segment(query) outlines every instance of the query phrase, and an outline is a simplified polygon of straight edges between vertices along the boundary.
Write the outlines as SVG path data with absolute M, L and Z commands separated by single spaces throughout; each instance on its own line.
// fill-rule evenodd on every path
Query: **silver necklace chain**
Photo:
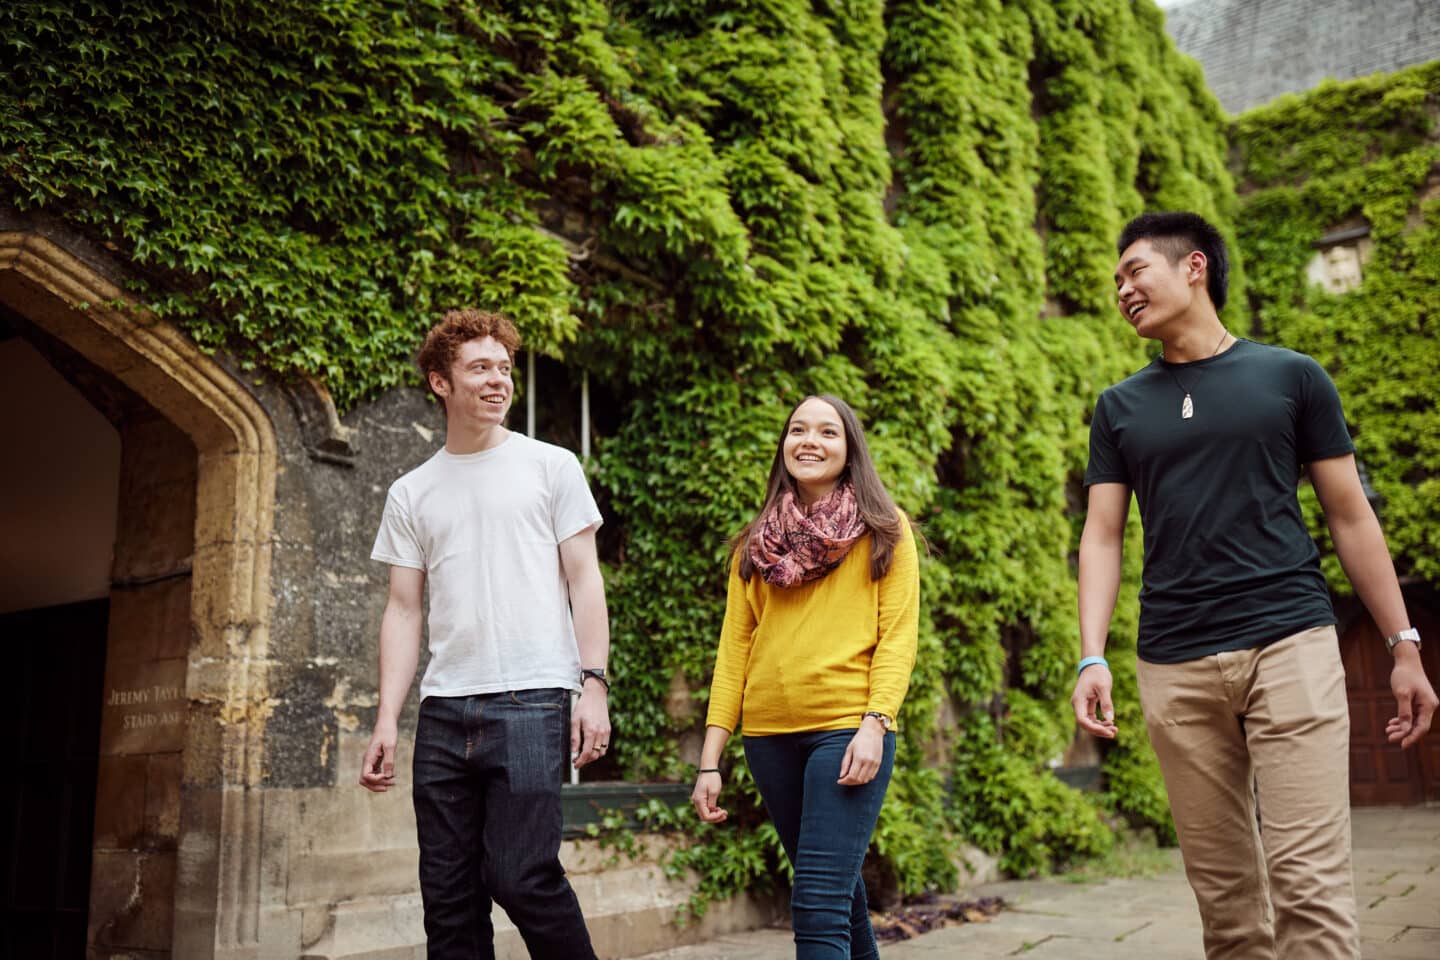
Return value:
M 1169 374 L 1183 394 L 1181 413 L 1181 419 L 1191 419 L 1194 414 L 1194 406 L 1192 396 L 1192 388 L 1186 388 L 1176 372 L 1168 366 L 1164 366 L 1165 371 Z M 1213 359 L 1230 335 L 1226 329 L 1208 359 Z M 1205 368 L 1200 370 L 1195 382 L 1198 384 L 1199 380 L 1209 368 Z M 1164 361 L 1163 349 L 1160 360 Z

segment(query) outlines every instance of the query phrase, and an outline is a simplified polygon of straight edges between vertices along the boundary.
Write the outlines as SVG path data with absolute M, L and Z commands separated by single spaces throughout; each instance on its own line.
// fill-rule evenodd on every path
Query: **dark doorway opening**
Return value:
M 0 902 L 0 956 L 32 960 L 71 960 L 85 956 L 96 797 L 96 782 L 109 601 L 104 599 L 0 614 L 0 640 L 7 655 L 9 690 L 0 700 L 0 718 L 12 738 L 7 749 L 10 774 L 0 779 Z

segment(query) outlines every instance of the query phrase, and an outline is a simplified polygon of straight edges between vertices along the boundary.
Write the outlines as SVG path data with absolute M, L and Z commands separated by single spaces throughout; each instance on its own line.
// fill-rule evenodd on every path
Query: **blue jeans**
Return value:
M 562 827 L 560 788 L 569 751 L 569 692 L 558 688 L 458 697 L 428 697 L 421 703 L 413 764 L 414 802 L 420 851 L 420 880 L 429 960 L 494 960 L 491 906 L 498 902 L 518 928 L 532 958 L 539 960 L 593 960 L 594 955 L 579 905 L 558 858 Z
M 895 734 L 885 734 L 883 760 L 875 778 L 866 785 L 844 786 L 836 784 L 845 750 L 856 732 L 852 729 L 747 737 L 743 741 L 749 767 L 794 870 L 791 910 L 797 960 L 876 960 L 879 951 L 870 922 L 866 891 L 860 872 L 893 769 Z

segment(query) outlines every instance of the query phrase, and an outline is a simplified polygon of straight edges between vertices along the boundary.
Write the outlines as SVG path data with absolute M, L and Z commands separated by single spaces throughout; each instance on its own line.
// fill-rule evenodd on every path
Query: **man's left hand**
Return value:
M 611 729 L 608 713 L 608 694 L 602 684 L 594 681 L 584 683 L 581 695 L 574 709 L 571 724 L 571 751 L 574 758 L 573 764 L 577 769 L 605 755 L 608 751 Z
M 1391 684 L 1398 708 L 1397 715 L 1389 720 L 1386 727 L 1387 739 L 1392 743 L 1398 742 L 1403 750 L 1417 741 L 1428 731 L 1437 708 L 1437 696 L 1425 673 L 1418 648 L 1407 642 L 1397 645 L 1395 663 L 1391 675 Z

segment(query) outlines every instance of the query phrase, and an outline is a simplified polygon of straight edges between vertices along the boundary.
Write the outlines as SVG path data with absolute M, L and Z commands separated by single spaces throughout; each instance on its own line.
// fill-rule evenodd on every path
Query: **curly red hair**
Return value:
M 416 361 L 428 388 L 431 372 L 437 373 L 448 381 L 451 367 L 462 345 L 469 341 L 491 336 L 506 349 L 512 363 L 521 345 L 520 335 L 512 320 L 501 313 L 466 308 L 449 310 L 427 334 L 418 354 Z

